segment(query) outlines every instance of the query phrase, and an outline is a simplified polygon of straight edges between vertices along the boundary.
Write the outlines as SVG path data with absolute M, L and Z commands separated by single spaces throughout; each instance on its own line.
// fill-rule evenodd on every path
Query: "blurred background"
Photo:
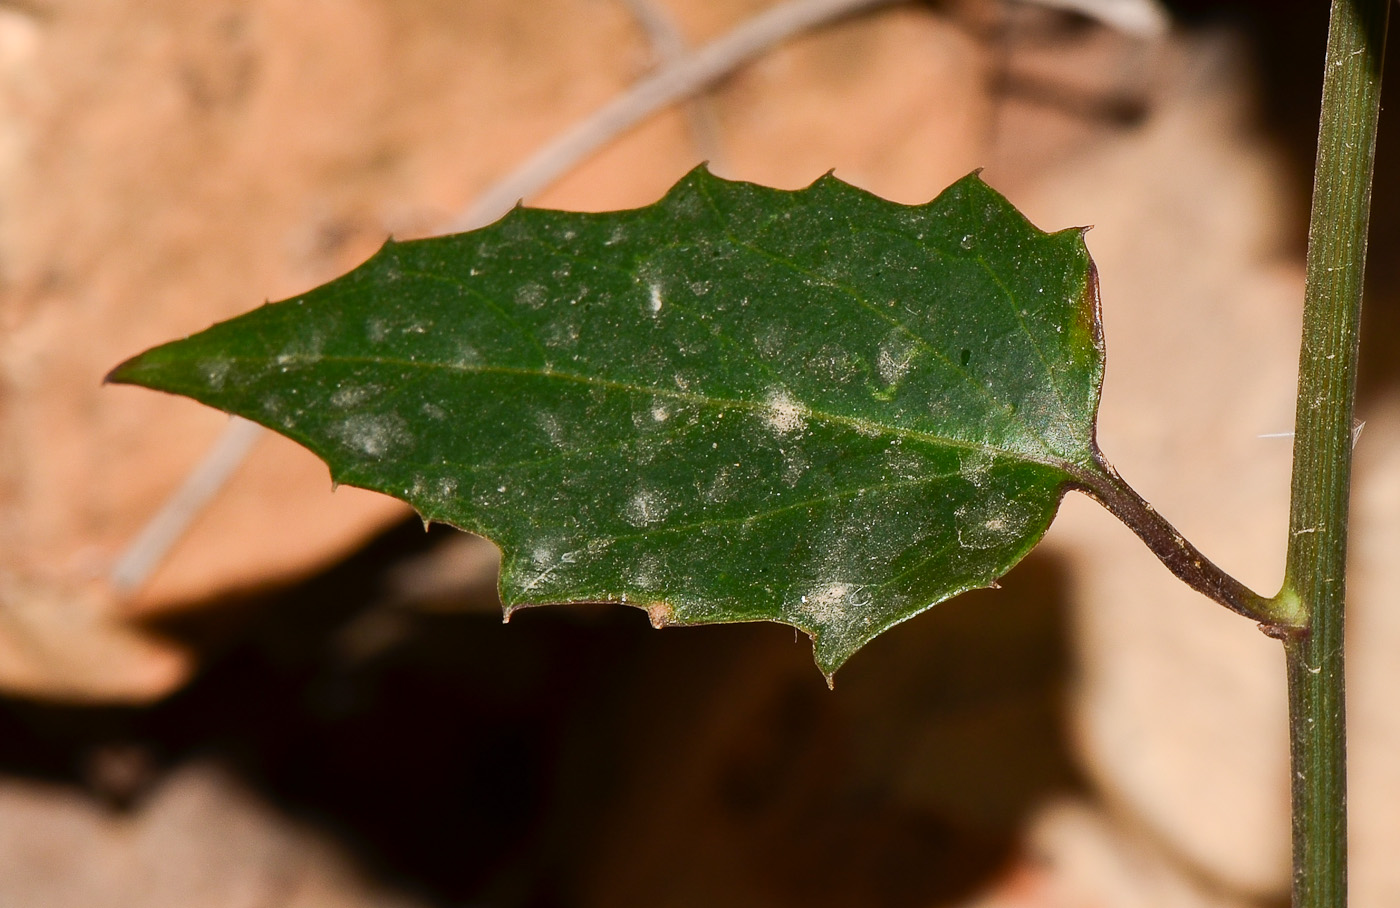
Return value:
M 1179 586 L 1127 531 L 1081 496 L 1068 497 L 1046 543 L 993 590 L 965 595 L 893 630 L 853 658 L 828 692 L 802 638 L 778 625 L 652 630 L 641 611 L 614 607 L 537 608 L 501 625 L 492 545 L 441 527 L 426 533 L 402 505 L 367 491 L 331 488 L 324 465 L 288 441 L 250 432 L 191 402 L 100 381 L 125 356 L 342 274 L 384 241 L 442 232 L 536 152 L 642 79 L 773 8 L 771 0 L 25 0 L 0 7 L 0 907 L 27 906 L 947 906 L 1002 908 L 1285 905 L 1288 882 L 1287 764 L 1282 652 L 1249 624 Z M 1216 562 L 1266 594 L 1281 581 L 1304 243 L 1327 3 L 1254 0 L 928 0 L 864 9 L 781 42 L 565 166 L 526 202 L 589 211 L 648 204 L 701 159 L 725 177 L 797 189 L 826 172 L 899 202 L 923 202 L 974 167 L 1046 230 L 1085 224 L 1102 279 L 1108 362 L 1099 439 L 1119 471 Z M 1400 684 L 1400 561 L 1400 253 L 1400 123 L 1383 115 L 1360 404 L 1350 650 L 1354 904 L 1400 904 L 1400 717 L 1388 697 Z

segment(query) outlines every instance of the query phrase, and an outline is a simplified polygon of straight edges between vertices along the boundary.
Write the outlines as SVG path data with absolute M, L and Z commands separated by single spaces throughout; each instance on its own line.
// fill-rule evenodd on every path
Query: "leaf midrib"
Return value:
M 761 413 L 773 409 L 766 402 L 708 396 L 687 391 L 659 388 L 593 376 L 581 375 L 544 368 L 526 368 L 507 366 L 416 361 L 383 357 L 339 356 L 318 354 L 314 358 L 294 355 L 281 357 L 277 365 L 332 363 L 443 370 L 465 374 L 493 374 L 554 379 L 617 391 L 692 403 L 705 407 Z M 798 401 L 804 419 L 849 427 L 860 434 L 876 437 L 889 437 L 993 455 L 1056 469 L 1071 475 L 1078 475 L 1077 464 L 1053 457 L 1036 457 L 1026 452 L 944 436 L 816 409 Z M 222 359 L 235 363 L 266 363 L 272 361 L 263 357 L 231 356 Z

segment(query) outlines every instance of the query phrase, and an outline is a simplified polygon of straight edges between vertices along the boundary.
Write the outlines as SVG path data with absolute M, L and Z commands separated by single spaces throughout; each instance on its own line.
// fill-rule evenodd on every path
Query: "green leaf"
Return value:
M 505 551 L 500 592 L 508 609 L 543 602 L 614 601 L 646 608 L 657 625 L 774 620 L 811 634 L 818 664 L 828 675 L 876 634 L 962 591 L 991 584 L 1024 556 L 1047 530 L 1064 491 L 1095 470 L 1094 426 L 1102 369 L 1096 278 L 1079 229 L 1043 234 L 974 174 L 923 206 L 891 204 L 829 176 L 796 193 L 725 181 L 697 168 L 652 207 L 601 215 L 518 209 L 495 225 L 467 234 L 387 245 L 364 265 L 329 284 L 147 352 L 120 366 L 110 378 L 185 395 L 269 426 L 325 458 L 335 480 L 404 498 L 425 517 L 488 536 Z

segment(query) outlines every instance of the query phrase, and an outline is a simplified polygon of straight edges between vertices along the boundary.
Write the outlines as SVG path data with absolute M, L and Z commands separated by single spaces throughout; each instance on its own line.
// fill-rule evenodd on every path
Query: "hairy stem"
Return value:
M 1294 603 L 1305 616 L 1305 631 L 1285 641 L 1288 671 L 1293 807 L 1294 908 L 1343 908 L 1347 898 L 1344 674 L 1343 670 L 1345 575 L 1358 333 L 1384 45 L 1390 0 L 1332 0 L 1307 261 L 1307 277 L 1296 418 L 1289 541 L 1284 585 L 1276 601 Z

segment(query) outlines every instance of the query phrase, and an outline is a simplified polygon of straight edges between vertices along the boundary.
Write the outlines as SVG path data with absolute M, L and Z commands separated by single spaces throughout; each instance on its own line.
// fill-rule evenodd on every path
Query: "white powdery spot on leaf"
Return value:
M 808 460 L 801 451 L 792 446 L 788 446 L 779 451 L 783 458 L 783 480 L 790 487 L 795 487 L 809 468 Z
M 994 464 L 994 459 L 990 453 L 982 451 L 968 451 L 959 455 L 959 476 L 975 487 L 980 488 L 986 480 Z
M 540 309 L 546 301 L 547 290 L 543 285 L 536 283 L 525 283 L 517 291 L 515 297 L 516 303 L 529 309 Z
M 659 313 L 663 307 L 664 303 L 661 284 L 656 281 L 651 281 L 648 285 L 648 309 L 654 315 Z
M 1042 387 L 1028 394 L 1019 412 L 1030 425 L 1041 427 L 1040 440 L 1047 451 L 1057 454 L 1069 454 L 1083 447 L 1084 443 L 1077 435 L 1073 418 L 1064 411 L 1061 401 L 1052 387 Z
M 801 598 L 800 611 L 807 617 L 820 624 L 832 624 L 840 621 L 847 598 L 855 587 L 849 583 L 832 581 L 820 584 Z
M 210 388 L 216 391 L 222 389 L 232 365 L 228 360 L 220 358 L 207 361 L 202 365 L 206 380 Z
M 726 466 L 718 470 L 704 491 L 704 499 L 711 504 L 720 504 L 726 502 L 732 497 L 733 491 L 730 480 L 732 467 Z
M 924 463 L 918 458 L 908 453 L 902 452 L 893 446 L 886 449 L 887 467 L 892 475 L 906 481 L 913 481 L 918 479 L 923 475 Z
M 547 412 L 540 412 L 536 418 L 538 424 L 554 447 L 563 447 L 567 441 L 567 436 L 558 418 L 555 414 Z
M 635 526 L 641 527 L 653 524 L 663 519 L 670 509 L 669 503 L 659 494 L 652 490 L 642 489 L 635 494 L 626 507 L 625 516 L 628 522 Z
M 867 607 L 874 601 L 871 591 L 863 585 L 840 581 L 821 581 L 800 599 L 799 612 L 802 617 L 816 625 L 818 632 L 826 642 L 848 643 L 869 629 L 871 618 Z
M 651 410 L 651 417 L 656 422 L 665 422 L 670 416 L 669 410 L 663 404 L 655 404 Z
M 764 419 L 770 429 L 781 435 L 787 435 L 799 431 L 805 427 L 807 412 L 806 408 L 785 391 L 780 389 L 770 393 L 765 403 Z
M 957 521 L 957 533 L 960 544 L 966 549 L 985 550 L 1012 543 L 1026 530 L 1033 516 L 1025 507 L 997 491 L 980 499 L 966 502 L 957 508 L 954 513 Z
M 652 554 L 648 554 L 639 559 L 634 572 L 633 582 L 639 590 L 652 590 L 660 584 L 663 567 L 663 563 L 659 557 Z
M 535 591 L 552 578 L 565 565 L 572 563 L 572 559 L 556 555 L 556 546 L 546 543 L 541 543 L 534 548 L 530 554 L 531 569 L 529 578 L 519 587 L 522 593 L 529 594 Z
M 810 365 L 834 384 L 845 384 L 854 380 L 859 376 L 862 370 L 861 360 L 852 352 L 836 344 L 826 344 L 810 359 Z
M 577 342 L 582 333 L 578 324 L 557 322 L 545 327 L 542 332 L 542 340 L 546 346 L 555 349 L 573 347 Z
M 345 445 L 372 458 L 379 459 L 411 443 L 412 438 L 405 420 L 396 414 L 360 414 L 351 415 L 339 425 L 336 435 Z
M 302 337 L 289 340 L 279 351 L 274 360 L 277 365 L 284 366 L 299 362 L 304 364 L 309 361 L 313 361 L 320 357 L 324 339 L 321 335 L 313 333 L 310 337 Z
M 912 345 L 906 345 L 901 349 L 891 346 L 882 347 L 877 355 L 876 366 L 882 381 L 888 386 L 894 386 L 907 375 L 911 368 L 916 350 Z
M 337 408 L 349 408 L 359 406 L 374 396 L 380 393 L 381 389 L 377 385 L 370 384 L 366 385 L 345 385 L 338 388 L 330 398 L 330 403 Z

